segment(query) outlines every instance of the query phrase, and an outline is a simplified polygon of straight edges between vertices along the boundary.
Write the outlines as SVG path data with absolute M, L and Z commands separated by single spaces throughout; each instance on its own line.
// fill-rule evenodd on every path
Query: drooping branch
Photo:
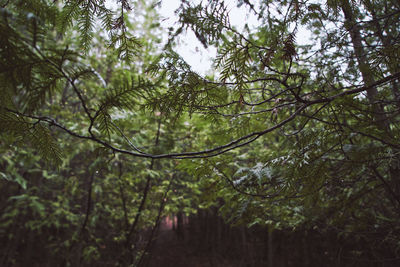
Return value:
M 126 154 L 131 156 L 155 159 L 168 158 L 182 159 L 187 158 L 206 158 L 213 157 L 252 143 L 260 137 L 276 130 L 280 128 L 296 118 L 301 112 L 314 105 L 330 102 L 347 95 L 354 95 L 359 93 L 400 78 L 400 72 L 399 72 L 381 79 L 370 85 L 361 87 L 354 89 L 345 91 L 329 97 L 312 100 L 308 100 L 300 106 L 288 117 L 275 124 L 274 125 L 263 130 L 250 133 L 223 145 L 217 146 L 213 148 L 198 151 L 160 154 L 155 154 L 133 151 L 120 148 L 93 135 L 83 135 L 79 134 L 59 123 L 54 119 L 49 117 L 29 115 L 13 110 L 6 108 L 4 110 L 15 114 L 21 116 L 47 123 L 50 126 L 54 126 L 70 135 L 78 138 L 92 141 L 101 145 L 111 150 L 116 153 Z

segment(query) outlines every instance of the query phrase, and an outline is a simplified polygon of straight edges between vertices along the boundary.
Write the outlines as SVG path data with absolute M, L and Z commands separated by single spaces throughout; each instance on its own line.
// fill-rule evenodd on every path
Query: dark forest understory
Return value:
M 337 238 L 337 234 L 333 231 L 324 234 L 317 231 L 282 231 L 276 230 L 269 234 L 268 228 L 254 227 L 248 229 L 244 227 L 231 227 L 223 223 L 222 219 L 211 212 L 201 211 L 198 216 L 187 217 L 181 231 L 178 225 L 172 225 L 170 218 L 164 219 L 160 227 L 158 236 L 155 242 L 145 265 L 151 267 L 167 266 L 184 267 L 249 267 L 266 266 L 289 267 L 305 267 L 322 266 L 326 267 L 355 266 L 395 267 L 400 266 L 400 259 L 395 258 L 383 248 L 371 251 L 371 246 L 362 240 L 355 240 L 350 237 L 346 239 Z M 372 257 L 377 257 L 377 253 L 382 253 L 378 256 L 385 260 L 377 261 Z

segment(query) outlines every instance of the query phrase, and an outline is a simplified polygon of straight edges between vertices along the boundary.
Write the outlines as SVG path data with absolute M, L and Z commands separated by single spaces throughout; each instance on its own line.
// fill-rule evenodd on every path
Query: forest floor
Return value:
M 229 262 L 221 256 L 216 255 L 206 250 L 197 249 L 199 246 L 193 242 L 189 242 L 186 240 L 179 239 L 176 233 L 166 221 L 163 221 L 160 227 L 159 234 L 152 251 L 150 260 L 147 266 L 150 267 L 223 267 L 239 266 L 236 264 Z

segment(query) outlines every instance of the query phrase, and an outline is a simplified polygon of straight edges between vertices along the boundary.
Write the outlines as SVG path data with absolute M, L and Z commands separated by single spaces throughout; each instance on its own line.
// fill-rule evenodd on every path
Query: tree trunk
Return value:
M 368 63 L 367 55 L 363 47 L 362 43 L 362 39 L 360 31 L 360 26 L 356 23 L 352 9 L 348 0 L 342 0 L 342 10 L 344 14 L 345 20 L 344 26 L 350 34 L 351 39 L 354 51 L 357 61 L 360 72 L 365 86 L 369 86 L 375 83 L 374 74 L 373 70 Z M 372 87 L 367 90 L 367 97 L 372 107 L 374 113 L 375 121 L 379 128 L 387 133 L 388 133 L 387 119 L 384 113 L 383 109 L 377 102 L 377 96 L 378 92 L 376 87 Z
M 183 217 L 183 213 L 180 211 L 179 211 L 176 216 L 177 218 L 177 225 L 176 230 L 177 236 L 179 240 L 184 240 L 184 232 Z
M 273 226 L 269 225 L 271 226 L 268 226 L 268 247 L 267 245 L 268 253 L 268 267 L 274 267 L 274 257 L 273 240 Z
M 355 55 L 358 63 L 358 67 L 361 73 L 365 86 L 369 86 L 375 83 L 374 72 L 371 67 L 366 56 L 367 55 L 363 46 L 361 34 L 360 27 L 355 18 L 355 16 L 348 0 L 342 0 L 342 9 L 345 19 L 344 25 L 350 35 Z M 390 131 L 389 120 L 384 113 L 384 109 L 378 102 L 377 96 L 378 92 L 375 87 L 372 87 L 367 90 L 367 97 L 372 107 L 376 124 L 378 128 L 386 133 L 387 139 L 392 142 L 397 143 L 396 139 L 393 136 Z M 389 195 L 389 199 L 392 198 L 398 202 L 397 209 L 399 210 L 400 203 L 397 201 L 400 197 L 400 161 L 399 156 L 395 156 L 388 171 L 388 175 L 390 178 L 390 186 L 393 188 L 387 188 L 386 184 L 384 184 L 387 192 L 392 191 L 394 192 L 394 196 Z M 384 44 L 388 44 L 381 34 L 382 41 Z M 395 149 L 395 155 L 398 149 Z

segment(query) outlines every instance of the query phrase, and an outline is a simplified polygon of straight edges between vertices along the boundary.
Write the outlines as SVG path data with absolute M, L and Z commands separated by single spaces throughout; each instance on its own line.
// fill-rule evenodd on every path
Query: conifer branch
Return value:
M 323 103 L 329 102 L 346 95 L 356 94 L 369 89 L 370 88 L 389 82 L 394 79 L 398 79 L 400 76 L 400 72 L 393 75 L 388 76 L 371 85 L 346 91 L 327 98 L 308 101 L 304 104 L 296 109 L 290 116 L 283 120 L 264 130 L 250 133 L 250 134 L 243 136 L 223 145 L 208 149 L 199 151 L 161 154 L 150 154 L 141 152 L 139 153 L 119 148 L 105 141 L 100 139 L 92 134 L 89 136 L 80 135 L 58 123 L 54 119 L 47 117 L 41 117 L 23 114 L 17 111 L 6 108 L 4 109 L 15 114 L 45 122 L 58 128 L 66 132 L 71 135 L 79 138 L 93 141 L 113 151 L 113 152 L 125 154 L 138 157 L 150 158 L 154 159 L 169 158 L 183 159 L 186 158 L 207 158 L 217 156 L 237 148 L 250 144 L 262 136 L 275 130 L 280 128 L 296 118 L 302 111 L 313 105 Z

